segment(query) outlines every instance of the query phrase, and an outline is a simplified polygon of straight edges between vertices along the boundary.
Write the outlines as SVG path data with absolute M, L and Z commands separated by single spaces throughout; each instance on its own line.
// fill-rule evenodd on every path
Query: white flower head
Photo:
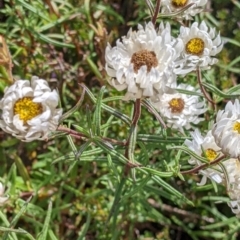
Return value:
M 46 139 L 50 131 L 55 131 L 59 123 L 59 120 L 62 114 L 62 109 L 57 109 L 58 102 L 59 98 L 58 94 L 56 90 L 51 90 L 46 80 L 40 79 L 37 77 L 32 77 L 31 82 L 27 80 L 19 80 L 9 87 L 5 89 L 4 95 L 0 102 L 0 108 L 2 111 L 0 122 L 0 126 L 2 130 L 13 135 L 14 136 L 19 139 L 27 142 L 35 140 L 42 140 Z
M 224 154 L 221 153 L 221 148 L 219 148 L 215 142 L 214 138 L 211 131 L 209 131 L 205 137 L 203 137 L 198 129 L 197 129 L 193 132 L 191 132 L 192 140 L 185 140 L 184 144 L 191 150 L 196 154 L 199 156 L 206 157 L 210 162 L 213 161 Z M 218 166 L 216 166 L 215 169 L 211 168 L 210 167 L 206 169 L 200 170 L 200 174 L 204 176 L 199 184 L 199 185 L 203 185 L 206 184 L 207 178 L 208 178 L 220 184 L 223 180 L 223 174 Z M 193 157 L 191 157 L 190 161 L 189 159 L 189 164 L 196 166 L 200 166 L 204 163 Z
M 230 100 L 226 105 L 225 110 L 222 110 L 217 113 L 216 123 L 213 127 L 213 134 L 215 138 L 216 143 L 222 148 L 223 153 L 233 158 L 236 158 L 240 156 L 240 104 L 238 99 L 237 98 L 233 104 Z
M 188 8 L 183 12 L 179 15 L 178 15 L 175 17 L 182 18 L 188 20 L 189 20 L 193 19 L 193 15 L 194 16 L 202 11 L 203 11 L 204 8 L 207 2 L 207 0 L 162 0 L 161 3 L 161 13 L 165 14 L 169 14 L 174 13 L 179 11 L 185 7 L 190 4 L 194 4 L 192 6 Z
M 160 29 L 158 33 L 150 21 L 145 27 L 138 25 L 138 31 L 134 31 L 130 30 L 126 36 L 122 37 L 122 41 L 117 40 L 116 46 L 112 48 L 108 43 L 105 53 L 106 67 L 107 74 L 112 78 L 108 82 L 119 91 L 126 90 L 125 100 L 133 100 L 144 97 L 148 97 L 153 100 L 158 98 L 158 95 L 168 91 L 171 84 L 176 82 L 176 77 L 173 71 L 174 65 L 174 61 L 179 55 L 183 48 L 182 41 L 173 39 L 171 35 L 170 24 L 165 25 L 160 24 Z
M 195 22 L 189 27 L 185 27 L 181 26 L 180 31 L 179 38 L 183 41 L 184 49 L 181 54 L 180 58 L 176 60 L 176 68 L 175 72 L 178 74 L 184 75 L 190 72 L 195 70 L 199 67 L 201 70 L 210 68 L 208 66 L 215 64 L 218 60 L 214 56 L 219 53 L 222 49 L 223 45 L 219 34 L 216 34 L 215 28 L 208 28 L 205 22 L 203 20 L 199 26 L 199 22 Z
M 236 215 L 239 219 L 240 215 L 240 201 L 239 196 L 237 199 L 233 200 L 231 200 L 228 204 L 234 214 L 236 214 Z
M 192 127 L 191 123 L 196 124 L 205 119 L 198 116 L 203 113 L 207 110 L 205 107 L 205 102 L 200 100 L 199 96 L 193 95 L 189 95 L 181 93 L 167 94 L 166 93 L 161 96 L 160 97 L 159 101 L 153 104 L 156 108 L 166 120 L 169 127 L 183 131 L 183 128 L 188 129 Z M 195 92 L 196 90 L 195 88 L 189 85 L 181 84 L 176 88 Z
M 4 194 L 5 188 L 1 182 L 0 183 L 0 205 L 2 205 L 10 198 L 8 196 L 4 196 Z
M 227 176 L 224 176 L 224 182 L 223 182 L 226 187 L 228 194 L 231 200 L 230 201 L 228 204 L 231 208 L 233 213 L 235 213 L 239 218 L 240 216 L 240 163 L 238 159 L 231 158 L 223 162 L 223 164 L 226 170 Z M 228 179 L 228 180 L 226 179 L 227 177 Z

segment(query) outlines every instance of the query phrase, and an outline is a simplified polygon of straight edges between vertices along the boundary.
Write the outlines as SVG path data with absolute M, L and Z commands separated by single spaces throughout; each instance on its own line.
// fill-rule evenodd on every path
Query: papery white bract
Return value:
M 4 196 L 5 188 L 1 182 L 0 183 L 0 205 L 2 205 L 7 201 L 9 197 L 8 196 Z
M 233 104 L 230 100 L 226 105 L 225 110 L 222 110 L 218 111 L 217 115 L 216 122 L 213 128 L 213 134 L 215 138 L 216 143 L 221 147 L 224 154 L 233 158 L 236 158 L 240 156 L 240 104 L 238 99 L 237 98 Z
M 189 95 L 181 93 L 167 94 L 165 93 L 160 97 L 158 102 L 152 104 L 156 107 L 156 109 L 159 111 L 166 121 L 168 126 L 175 129 L 178 129 L 183 132 L 183 128 L 189 129 L 193 126 L 190 124 L 197 124 L 205 119 L 198 116 L 202 114 L 207 110 L 204 101 L 200 101 L 199 97 L 195 95 Z M 180 89 L 189 91 L 196 92 L 195 88 L 189 85 L 183 84 L 177 85 L 177 89 Z
M 202 11 L 203 11 L 204 8 L 207 2 L 207 0 L 162 0 L 161 3 L 161 13 L 166 14 L 170 14 L 175 13 L 182 10 L 185 7 L 190 4 L 194 4 L 193 5 L 185 10 L 185 11 L 178 15 L 175 16 L 178 18 L 182 18 L 188 20 L 189 20 L 193 19 L 193 15 L 194 16 Z
M 108 82 L 119 91 L 127 90 L 124 99 L 127 100 L 136 99 L 144 97 L 148 97 L 155 102 L 162 93 L 171 91 L 169 87 L 171 84 L 176 82 L 176 76 L 173 72 L 174 65 L 174 61 L 179 55 L 183 48 L 182 41 L 180 40 L 172 39 L 170 26 L 168 23 L 165 27 L 162 23 L 159 28 L 159 32 L 156 31 L 152 23 L 150 22 L 144 27 L 138 24 L 138 31 L 134 31 L 130 30 L 126 36 L 122 37 L 122 41 L 117 40 L 116 46 L 112 48 L 108 43 L 105 54 L 106 64 L 106 69 L 107 73 L 111 78 Z
M 4 95 L 0 102 L 0 108 L 2 111 L 2 115 L 0 121 L 0 126 L 2 129 L 4 131 L 11 134 L 17 138 L 23 141 L 43 140 L 47 138 L 48 134 L 52 131 L 56 130 L 59 123 L 59 120 L 62 114 L 62 109 L 57 109 L 59 98 L 58 94 L 56 90 L 51 90 L 46 80 L 40 79 L 37 77 L 32 77 L 31 82 L 27 80 L 19 80 L 9 87 L 5 89 Z
M 181 26 L 180 31 L 179 38 L 183 41 L 184 49 L 179 59 L 176 60 L 176 67 L 175 72 L 181 75 L 185 75 L 190 72 L 196 70 L 199 66 L 200 70 L 208 69 L 210 65 L 216 64 L 218 60 L 214 56 L 219 53 L 222 49 L 223 45 L 219 34 L 216 34 L 215 28 L 208 28 L 205 22 L 203 20 L 201 23 L 195 22 L 189 27 L 185 27 Z
M 197 129 L 193 132 L 191 132 L 192 140 L 185 140 L 184 144 L 191 150 L 196 154 L 199 156 L 206 157 L 210 162 L 223 155 L 221 152 L 221 148 L 217 146 L 211 131 L 209 131 L 205 137 L 203 137 L 198 129 Z M 223 174 L 221 170 L 218 166 L 215 166 L 215 169 L 210 168 L 200 170 L 199 173 L 204 176 L 199 184 L 200 185 L 205 185 L 208 178 L 220 184 L 223 180 Z M 199 166 L 203 164 L 205 164 L 192 156 L 189 161 L 190 164 L 194 166 Z
M 240 163 L 238 159 L 234 159 L 232 158 L 223 162 L 223 164 L 226 170 L 227 176 L 224 177 L 224 185 L 226 186 L 226 190 L 231 200 L 230 201 L 228 204 L 231 208 L 233 213 L 240 217 Z

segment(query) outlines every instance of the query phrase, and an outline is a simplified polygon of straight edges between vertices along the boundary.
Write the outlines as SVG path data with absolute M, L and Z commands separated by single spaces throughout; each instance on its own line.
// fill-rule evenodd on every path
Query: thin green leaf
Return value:
M 98 79 L 102 79 L 103 78 L 100 72 L 98 67 L 96 65 L 90 58 L 91 57 L 87 57 L 86 60 L 89 66 Z
M 30 183 L 30 178 L 27 170 L 25 166 L 22 161 L 22 160 L 18 155 L 14 154 L 14 160 L 18 170 L 24 181 Z
M 153 169 L 146 167 L 141 167 L 141 169 L 146 170 L 149 174 L 156 175 L 163 178 L 168 178 L 173 176 L 175 174 L 172 172 L 160 172 L 154 169 Z
M 149 176 L 145 177 L 139 184 L 133 184 L 132 190 L 129 192 L 124 194 L 121 199 L 121 202 L 124 202 L 126 199 L 126 201 L 130 198 L 131 198 L 136 194 L 141 191 L 143 191 L 143 187 L 149 182 L 150 179 L 151 181 L 151 176 Z
M 84 99 L 85 94 L 85 90 L 84 87 L 81 95 L 81 96 L 76 105 L 67 112 L 61 116 L 60 120 L 59 121 L 60 124 L 62 121 L 70 116 L 81 106 Z
M 119 183 L 117 188 L 115 192 L 114 199 L 110 212 L 107 222 L 108 220 L 108 223 L 113 215 L 113 220 L 112 229 L 114 230 L 116 226 L 116 220 L 118 215 L 118 211 L 120 206 L 120 201 L 124 185 L 126 182 L 126 178 L 124 177 L 122 177 L 120 183 Z M 113 230 L 112 232 L 114 232 Z
M 105 86 L 103 86 L 100 91 L 98 95 L 96 104 L 96 108 L 94 112 L 94 118 L 93 122 L 95 127 L 95 131 L 94 131 L 97 136 L 100 136 L 101 132 L 101 112 L 102 100 L 105 89 Z
M 108 106 L 104 104 L 102 104 L 102 108 L 111 114 L 120 119 L 124 122 L 129 125 L 131 124 L 131 121 L 129 117 L 123 114 L 115 109 Z M 89 89 L 83 84 L 79 84 L 84 88 L 85 88 L 86 91 L 93 102 L 96 103 L 97 100 L 96 99 Z
M 37 9 L 31 4 L 29 4 L 22 0 L 16 0 L 16 3 L 18 3 L 25 8 L 33 13 L 37 15 L 48 22 L 50 22 L 50 19 L 48 18 L 43 14 L 42 15 L 42 11 L 40 11 Z
M 138 134 L 137 139 L 139 141 L 149 143 L 167 143 L 165 144 L 170 143 L 182 143 L 187 139 L 189 139 L 189 137 L 164 137 L 160 135 L 154 135 L 142 134 Z
M 51 38 L 46 36 L 46 35 L 40 33 L 34 32 L 33 32 L 36 36 L 36 37 L 45 42 L 49 44 L 51 44 L 55 46 L 61 47 L 74 48 L 75 48 L 75 46 L 71 44 L 66 43 L 58 41 L 55 40 Z
M 236 217 L 231 217 L 233 218 L 228 218 L 227 220 L 223 220 L 223 221 L 211 224 L 205 225 L 207 226 L 202 226 L 201 228 L 205 230 L 216 230 L 217 228 L 221 228 L 225 226 L 227 226 L 233 223 L 236 223 L 237 221 Z
M 79 234 L 78 240 L 85 240 L 86 235 L 88 230 L 90 226 L 91 220 L 91 213 L 89 212 L 88 211 L 86 223 L 81 227 L 83 228 L 79 231 L 78 235 Z
M 20 218 L 26 210 L 29 202 L 31 201 L 32 197 L 32 195 L 23 205 L 20 210 L 14 217 L 10 223 L 8 227 L 10 228 L 14 228 Z M 7 240 L 9 236 L 8 234 L 10 233 L 6 232 L 5 232 L 2 238 L 2 240 Z
M 209 160 L 206 158 L 202 157 L 198 155 L 194 152 L 192 151 L 188 148 L 184 146 L 178 146 L 170 147 L 170 146 L 166 148 L 168 149 L 183 150 L 183 151 L 188 153 L 188 154 L 192 156 L 198 160 L 205 163 L 209 163 Z
M 52 210 L 52 202 L 50 199 L 48 206 L 47 214 L 45 219 L 44 224 L 42 231 L 39 236 L 38 239 L 39 240 L 47 240 L 47 235 L 48 231 L 51 218 Z
M 240 92 L 239 94 L 228 94 L 221 91 L 216 87 L 211 84 L 204 82 L 202 82 L 203 87 L 204 86 L 212 92 L 219 96 L 223 98 L 235 98 L 240 96 Z

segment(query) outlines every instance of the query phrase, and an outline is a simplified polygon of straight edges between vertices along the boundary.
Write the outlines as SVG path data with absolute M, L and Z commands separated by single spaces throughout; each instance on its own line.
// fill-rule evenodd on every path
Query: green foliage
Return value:
M 17 78 L 28 79 L 35 74 L 48 80 L 53 87 L 58 87 L 64 112 L 62 132 L 54 135 L 46 142 L 24 143 L 1 133 L 0 154 L 1 163 L 0 176 L 10 198 L 0 209 L 0 239 L 21 240 L 38 240 L 97 239 L 101 240 L 116 239 L 212 239 L 233 240 L 239 238 L 240 223 L 227 205 L 229 200 L 223 187 L 210 182 L 204 186 L 198 186 L 201 175 L 183 175 L 180 171 L 192 169 L 188 162 L 189 154 L 204 162 L 207 158 L 198 156 L 182 145 L 190 133 L 182 134 L 172 129 L 165 130 L 154 115 L 149 112 L 150 107 L 147 102 L 143 103 L 141 117 L 136 127 L 131 123 L 134 110 L 134 102 L 121 102 L 122 96 L 107 85 L 106 79 L 104 53 L 107 42 L 113 42 L 119 37 L 127 33 L 129 27 L 145 22 L 145 18 L 149 16 L 145 1 L 95 1 L 55 0 L 51 1 L 29 0 L 5 0 L 1 12 L 0 33 L 6 37 L 13 60 L 13 75 Z M 240 29 L 237 24 L 240 13 L 240 4 L 236 1 L 212 1 L 212 12 L 201 14 L 200 18 L 207 19 L 208 24 L 218 27 L 227 43 L 219 56 L 220 60 L 218 65 L 209 71 L 203 72 L 204 86 L 212 95 L 220 107 L 224 99 L 237 98 L 240 93 L 239 87 L 240 59 L 239 55 L 240 39 Z M 215 119 L 214 109 L 201 125 L 202 129 L 206 129 L 210 120 Z M 182 82 L 196 83 L 196 76 L 187 76 Z M 0 81 L 0 90 L 2 94 L 6 84 Z M 82 136 L 77 139 L 75 132 L 81 132 Z M 184 92 L 188 94 L 202 95 L 202 93 Z M 68 131 L 69 127 L 74 130 L 71 135 Z M 126 151 L 126 142 L 130 143 Z M 229 11 L 232 15 L 229 20 Z

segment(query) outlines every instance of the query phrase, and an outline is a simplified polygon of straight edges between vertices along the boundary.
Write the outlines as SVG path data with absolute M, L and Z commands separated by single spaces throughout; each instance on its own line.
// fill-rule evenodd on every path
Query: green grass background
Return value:
M 183 169 L 190 169 L 188 162 L 189 156 L 185 153 L 167 147 L 180 146 L 189 135 L 184 136 L 169 129 L 164 134 L 157 120 L 143 107 L 138 129 L 137 146 L 135 150 L 135 159 L 146 167 L 144 171 L 135 170 L 136 180 L 124 172 L 124 165 L 119 159 L 119 154 L 124 152 L 124 148 L 120 146 L 116 147 L 114 152 L 103 146 L 61 135 L 44 142 L 23 143 L 0 131 L 0 179 L 6 186 L 6 192 L 10 197 L 9 201 L 0 208 L 0 238 L 14 240 L 36 239 L 41 240 L 76 240 L 145 239 L 181 240 L 196 239 L 215 239 L 228 240 L 240 239 L 240 223 L 227 205 L 229 199 L 224 188 L 208 181 L 207 185 L 201 187 L 197 185 L 202 176 L 197 175 L 186 175 L 183 180 L 179 174 L 179 166 Z M 81 97 L 83 91 L 79 83 L 84 83 L 93 93 L 92 97 L 86 94 L 81 107 L 65 120 L 64 124 L 75 129 L 88 130 L 96 123 L 100 125 L 101 135 L 121 141 L 127 138 L 129 131 L 129 125 L 103 108 L 99 110 L 95 98 L 100 99 L 99 92 L 103 94 L 103 102 L 131 118 L 132 102 L 123 102 L 117 97 L 123 95 L 110 87 L 106 80 L 104 53 L 107 42 L 114 45 L 117 38 L 126 34 L 130 27 L 136 28 L 137 24 L 144 24 L 149 14 L 144 0 L 115 1 L 105 0 L 52 0 L 8 0 L 0 2 L 0 32 L 6 39 L 12 56 L 13 66 L 13 74 L 16 79 L 29 79 L 34 75 L 47 79 L 52 88 L 58 87 L 62 107 L 65 112 L 71 109 Z M 223 95 L 210 90 L 220 109 L 231 96 L 229 89 L 237 88 L 240 80 L 240 5 L 239 1 L 215 0 L 208 3 L 206 12 L 199 15 L 196 20 L 205 20 L 209 26 L 214 26 L 220 31 L 225 44 L 219 56 L 219 63 L 210 70 L 205 72 L 203 80 L 227 94 Z M 214 120 L 216 112 L 211 109 L 206 115 L 206 120 L 199 126 L 203 131 L 207 129 L 209 119 Z M 191 75 L 178 81 L 196 85 L 196 77 Z M 7 84 L 3 76 L 0 82 L 1 96 Z M 179 24 L 170 19 L 174 32 L 179 28 Z M 104 93 L 99 90 L 106 84 Z M 101 121 L 95 118 L 101 114 Z M 74 152 L 79 154 L 76 159 Z

